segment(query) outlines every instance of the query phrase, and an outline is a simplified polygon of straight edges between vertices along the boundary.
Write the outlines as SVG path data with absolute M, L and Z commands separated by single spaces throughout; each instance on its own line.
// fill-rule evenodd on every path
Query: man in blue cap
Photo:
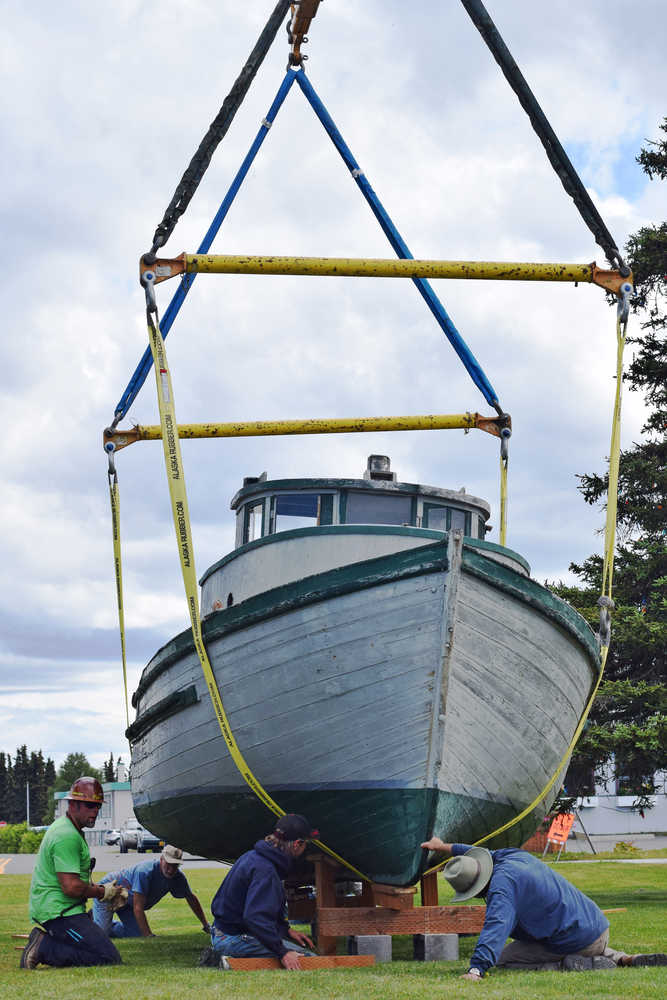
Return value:
M 228 872 L 211 905 L 214 921 L 211 933 L 212 949 L 224 969 L 224 957 L 277 957 L 287 970 L 300 970 L 299 955 L 312 955 L 314 946 L 309 937 L 291 928 L 286 918 L 287 906 L 283 882 L 295 862 L 305 851 L 308 841 L 320 835 L 303 815 L 288 814 L 278 818 L 273 832 L 240 857 Z
M 479 896 L 486 898 L 486 914 L 483 928 L 472 956 L 469 970 L 462 978 L 479 981 L 491 967 L 531 970 L 579 971 L 614 968 L 618 966 L 667 965 L 667 955 L 662 953 L 631 955 L 609 948 L 609 922 L 594 902 L 551 868 L 527 852 L 513 848 L 493 851 L 464 844 L 450 844 L 434 837 L 420 845 L 425 849 L 453 856 L 442 873 L 455 891 L 454 901 L 463 901 Z M 515 939 L 506 945 L 507 937 Z

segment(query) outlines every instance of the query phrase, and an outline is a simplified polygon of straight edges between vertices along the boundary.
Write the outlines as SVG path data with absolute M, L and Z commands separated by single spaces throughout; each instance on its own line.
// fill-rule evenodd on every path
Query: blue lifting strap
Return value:
M 292 85 L 296 80 L 315 113 L 333 142 L 397 255 L 400 259 L 414 259 L 412 254 L 388 215 L 337 128 L 302 69 L 289 69 L 254 141 L 226 195 L 197 252 L 202 253 L 208 252 L 247 173 Z M 468 372 L 488 403 L 502 413 L 496 393 L 478 362 L 457 330 L 441 302 L 427 280 L 414 277 L 414 282 L 433 315 Z M 127 412 L 143 384 L 152 365 L 152 354 L 147 348 L 115 410 L 114 420 L 117 424 Z M 196 276 L 193 272 L 184 275 L 162 318 L 161 333 L 166 337 Z
M 294 81 L 294 72 L 289 72 L 284 79 L 251 147 L 248 152 L 198 249 L 198 254 L 208 252 L 268 132 Z M 114 417 L 117 422 L 125 416 L 144 383 L 153 363 L 152 354 L 148 346 L 116 407 Z M 166 337 L 197 275 L 193 274 L 184 274 L 180 283 L 161 319 L 160 327 L 163 338 Z
M 388 215 L 320 99 L 303 71 L 297 73 L 297 82 L 345 163 L 398 257 L 402 259 L 414 259 L 412 254 Z M 489 404 L 501 412 L 496 393 L 478 362 L 457 330 L 427 279 L 413 278 L 414 282 L 433 315 L 473 380 Z

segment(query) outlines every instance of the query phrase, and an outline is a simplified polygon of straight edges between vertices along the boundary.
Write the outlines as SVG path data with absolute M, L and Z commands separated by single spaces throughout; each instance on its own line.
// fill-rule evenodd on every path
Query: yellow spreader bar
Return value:
M 240 774 L 259 800 L 275 815 L 282 816 L 286 812 L 271 797 L 251 770 L 235 739 L 227 718 L 220 693 L 202 637 L 198 590 L 188 505 L 172 386 L 164 343 L 156 317 L 154 323 L 149 313 L 148 322 L 148 334 L 155 370 L 164 454 L 174 523 L 178 545 L 182 574 L 189 610 L 194 645 L 199 659 L 220 729 L 230 754 Z M 321 849 L 362 879 L 369 879 L 320 841 L 315 841 Z
M 149 264 L 142 258 L 140 262 L 141 277 L 157 283 L 184 273 L 251 274 L 324 276 L 389 277 L 439 279 L 541 281 L 577 283 L 594 283 L 618 295 L 623 283 L 632 281 L 632 276 L 622 276 L 619 271 L 600 269 L 594 261 L 590 264 L 457 261 L 426 259 L 341 258 L 243 255 L 189 254 L 185 252 L 176 258 L 157 258 Z
M 452 429 L 479 429 L 498 437 L 502 428 L 512 426 L 509 415 L 485 417 L 473 411 L 461 414 L 431 414 L 427 415 L 347 418 L 303 419 L 245 422 L 182 424 L 177 428 L 179 438 L 216 438 L 255 436 L 301 435 L 314 434 Z M 105 431 L 104 444 L 112 442 L 116 451 L 140 440 L 156 440 L 162 438 L 163 430 L 160 425 L 138 425 L 127 431 Z

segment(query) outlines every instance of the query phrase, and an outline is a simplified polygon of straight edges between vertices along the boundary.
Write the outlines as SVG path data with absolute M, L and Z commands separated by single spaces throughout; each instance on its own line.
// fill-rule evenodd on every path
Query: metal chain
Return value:
M 528 116 L 532 126 L 544 148 L 548 158 L 568 195 L 572 198 L 582 218 L 611 264 L 618 267 L 623 277 L 629 276 L 630 270 L 623 260 L 611 235 L 561 144 L 481 0 L 460 0 L 491 52 Z

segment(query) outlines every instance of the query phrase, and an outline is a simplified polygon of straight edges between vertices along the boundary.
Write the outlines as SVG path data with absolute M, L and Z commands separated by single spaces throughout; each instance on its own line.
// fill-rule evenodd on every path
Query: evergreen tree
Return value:
M 634 794 L 637 808 L 643 808 L 654 789 L 654 772 L 667 769 L 667 547 L 666 543 L 667 453 L 667 345 L 664 335 L 667 324 L 667 221 L 657 226 L 643 227 L 629 239 L 625 249 L 635 277 L 634 313 L 641 316 L 641 335 L 627 341 L 638 347 L 623 379 L 631 391 L 643 391 L 649 411 L 640 442 L 621 454 L 618 495 L 618 544 L 615 562 L 613 594 L 616 606 L 612 621 L 612 638 L 605 675 L 587 727 L 577 747 L 566 780 L 566 790 L 571 796 L 587 792 L 591 773 L 599 774 L 614 759 L 619 794 Z M 602 559 L 592 555 L 580 565 L 573 564 L 569 567 L 584 583 L 583 588 L 561 587 L 556 589 L 596 626 Z M 637 159 L 649 177 L 667 180 L 667 118 L 661 127 L 666 137 L 642 150 Z M 580 476 L 580 490 L 589 505 L 603 501 L 607 494 L 608 476 L 592 474 Z
M 0 752 L 0 819 L 9 822 L 8 817 L 9 795 L 9 782 L 8 761 L 11 768 L 11 757 L 6 756 L 4 752 Z
M 113 753 L 111 751 L 109 760 L 104 762 L 103 769 L 103 780 L 106 782 L 113 782 L 116 780 L 116 776 Z
M 39 825 L 47 806 L 47 788 L 45 780 L 45 764 L 42 752 L 40 749 L 37 753 L 32 752 L 30 756 L 29 769 L 30 776 L 29 780 L 30 788 L 30 817 L 32 825 Z
M 10 797 L 10 811 L 11 817 L 10 822 L 15 823 L 26 821 L 27 789 L 30 777 L 29 758 L 26 744 L 16 749 L 13 767 L 13 785 Z
M 92 766 L 85 755 L 81 753 L 70 753 L 66 758 L 58 770 L 56 775 L 55 786 L 55 791 L 64 791 L 68 790 L 76 779 L 84 775 L 94 777 L 101 781 L 102 777 L 100 771 Z
M 45 765 L 44 780 L 46 788 L 46 794 L 45 807 L 40 822 L 41 824 L 48 825 L 54 819 L 55 805 L 53 797 L 53 793 L 55 789 L 56 773 L 54 762 L 51 758 L 48 758 Z

